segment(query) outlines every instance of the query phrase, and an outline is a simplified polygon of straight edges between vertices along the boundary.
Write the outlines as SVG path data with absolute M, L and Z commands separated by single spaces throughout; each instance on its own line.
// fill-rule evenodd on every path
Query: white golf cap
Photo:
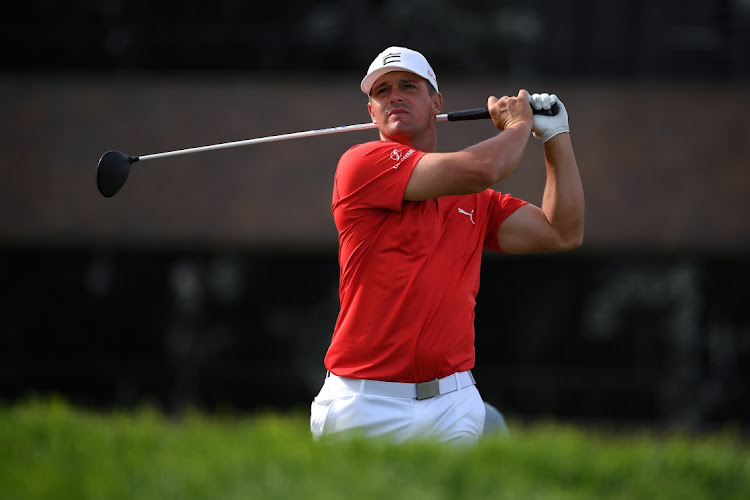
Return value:
M 361 89 L 365 94 L 369 95 L 373 85 L 378 78 L 384 74 L 393 71 L 408 71 L 416 74 L 424 78 L 430 82 L 437 92 L 439 90 L 435 73 L 424 56 L 419 52 L 403 47 L 392 46 L 386 49 L 377 56 L 370 65 L 366 75 L 361 82 Z

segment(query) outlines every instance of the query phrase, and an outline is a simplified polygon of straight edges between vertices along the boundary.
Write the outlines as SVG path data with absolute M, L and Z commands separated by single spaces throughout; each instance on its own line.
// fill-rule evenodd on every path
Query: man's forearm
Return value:
M 490 179 L 490 186 L 508 177 L 519 163 L 522 157 L 530 135 L 530 126 L 526 124 L 521 124 L 502 131 L 498 135 L 473 146 L 466 150 L 474 155 L 476 159 L 484 164 Z

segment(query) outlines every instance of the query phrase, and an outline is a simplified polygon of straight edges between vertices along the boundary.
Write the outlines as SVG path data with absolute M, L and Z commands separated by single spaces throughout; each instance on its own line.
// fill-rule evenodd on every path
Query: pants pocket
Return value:
M 334 400 L 330 398 L 324 399 L 319 396 L 312 401 L 311 410 L 310 427 L 313 438 L 317 441 L 321 438 L 324 432 L 325 423 L 329 412 L 333 404 Z

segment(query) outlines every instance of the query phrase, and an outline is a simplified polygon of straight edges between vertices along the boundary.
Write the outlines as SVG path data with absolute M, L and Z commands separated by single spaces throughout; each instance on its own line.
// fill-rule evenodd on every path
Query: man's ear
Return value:
M 442 107 L 443 102 L 441 93 L 437 92 L 432 95 L 433 108 L 435 116 L 436 115 L 440 114 Z
M 372 111 L 372 106 L 369 100 L 367 105 L 368 113 L 370 114 L 372 123 L 377 124 L 377 121 Z

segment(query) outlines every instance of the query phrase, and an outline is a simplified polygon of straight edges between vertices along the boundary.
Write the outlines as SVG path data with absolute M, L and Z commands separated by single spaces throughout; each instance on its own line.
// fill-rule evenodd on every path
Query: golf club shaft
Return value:
M 237 147 L 255 144 L 272 142 L 337 133 L 376 128 L 378 125 L 371 123 L 364 123 L 362 124 L 340 126 L 314 130 L 276 135 L 251 139 L 230 142 L 171 151 L 134 157 L 141 161 L 145 160 L 198 152 Z
M 248 145 L 324 135 L 345 132 L 378 128 L 376 123 L 363 123 L 361 124 L 339 126 L 307 131 L 283 134 L 224 143 L 183 149 L 140 156 L 129 157 L 133 162 L 199 152 L 244 146 Z M 490 114 L 487 108 L 477 108 L 436 115 L 436 122 L 490 119 Z M 557 114 L 554 106 L 549 114 Z M 534 109 L 535 113 L 540 112 Z

